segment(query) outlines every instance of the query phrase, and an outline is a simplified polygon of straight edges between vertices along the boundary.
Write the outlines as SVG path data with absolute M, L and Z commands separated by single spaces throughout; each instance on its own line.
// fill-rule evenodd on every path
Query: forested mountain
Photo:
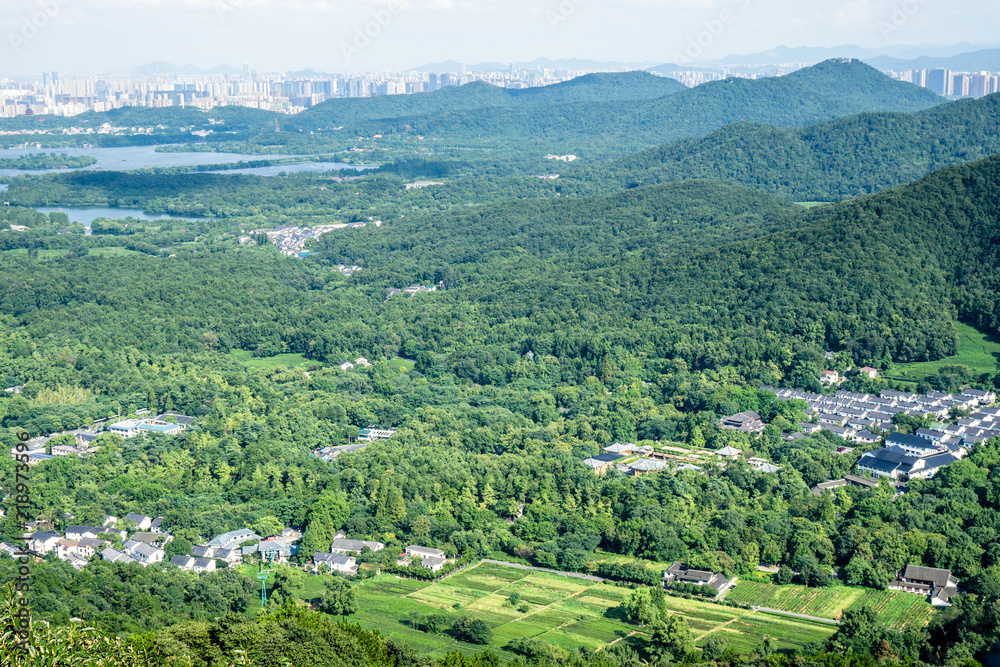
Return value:
M 287 123 L 290 129 L 322 130 L 347 125 L 352 126 L 368 121 L 398 117 L 494 107 L 540 107 L 577 102 L 636 101 L 663 97 L 686 90 L 685 86 L 676 80 L 639 71 L 617 73 L 597 73 L 584 75 L 568 81 L 551 85 L 522 89 L 505 89 L 483 82 L 473 82 L 460 87 L 450 86 L 433 92 L 404 95 L 379 96 L 370 98 L 343 98 L 331 99 L 304 112 Z
M 396 280 L 441 279 L 462 290 L 449 291 L 447 301 L 480 303 L 480 315 L 492 323 L 494 337 L 505 331 L 515 346 L 527 348 L 535 338 L 600 320 L 597 330 L 615 329 L 637 346 L 656 340 L 656 356 L 682 356 L 691 367 L 737 366 L 766 379 L 770 368 L 794 372 L 793 349 L 802 344 L 845 350 L 860 362 L 872 364 L 943 357 L 955 351 L 954 318 L 959 314 L 992 331 L 997 331 L 996 251 L 998 202 L 994 185 L 1000 181 L 1000 158 L 946 170 L 917 183 L 879 195 L 803 214 L 788 232 L 691 254 L 683 244 L 671 251 L 672 239 L 640 247 L 632 243 L 635 233 L 619 239 L 606 231 L 603 218 L 577 217 L 578 229 L 541 244 L 520 243 L 527 254 L 492 252 L 495 244 L 519 231 L 478 215 L 461 215 L 461 244 L 448 221 L 413 218 L 398 223 L 361 250 L 355 235 L 325 237 L 329 250 L 335 257 L 360 255 L 372 269 L 361 281 L 382 281 L 415 255 L 420 261 Z M 592 224 L 602 235 L 591 251 L 568 251 Z M 413 306 L 415 320 L 427 317 L 420 306 Z M 539 231 L 550 222 L 543 216 L 537 218 Z M 444 234 L 421 231 L 440 226 Z
M 694 180 L 631 190 L 613 195 L 574 199 L 526 199 L 465 210 L 459 209 L 444 215 L 422 216 L 392 224 L 384 233 L 366 233 L 323 237 L 332 259 L 345 263 L 361 257 L 377 271 L 392 270 L 402 280 L 433 280 L 442 270 L 457 266 L 485 263 L 523 252 L 548 262 L 560 262 L 567 266 L 590 261 L 604 254 L 630 253 L 661 256 L 755 238 L 796 224 L 803 209 L 772 195 L 723 182 Z
M 979 99 L 951 102 L 913 114 L 893 112 L 867 113 L 820 123 L 803 129 L 775 127 L 756 123 L 739 123 L 727 126 L 703 138 L 682 140 L 607 164 L 591 167 L 559 183 L 562 192 L 589 192 L 692 178 L 724 179 L 781 194 L 800 201 L 833 201 L 870 193 L 906 183 L 948 166 L 981 159 L 1000 151 L 1000 138 L 995 131 L 1000 121 L 1000 93 Z
M 287 117 L 282 114 L 239 106 L 221 106 L 207 112 L 195 107 L 124 107 L 104 112 L 88 112 L 71 117 L 49 116 L 31 116 L 21 115 L 11 118 L 0 119 L 0 130 L 17 131 L 75 127 L 93 127 L 95 132 L 101 125 L 110 124 L 117 127 L 140 128 L 162 125 L 174 131 L 181 127 L 192 129 L 209 129 L 217 131 L 260 133 L 271 130 L 276 119 Z M 181 140 L 191 140 L 190 132 L 183 132 Z M 221 124 L 212 124 L 209 119 L 213 119 Z M 98 137 L 90 136 L 91 142 Z
M 487 138 L 494 141 L 541 141 L 623 143 L 628 145 L 661 143 L 686 137 L 703 135 L 731 123 L 751 121 L 783 126 L 796 126 L 866 111 L 914 111 L 940 104 L 941 98 L 925 89 L 893 80 L 857 61 L 828 61 L 781 77 L 752 80 L 735 78 L 705 84 L 667 97 L 636 102 L 595 102 L 559 105 L 542 109 L 497 107 L 426 115 L 415 115 L 351 126 L 363 133 L 404 133 L 460 139 Z

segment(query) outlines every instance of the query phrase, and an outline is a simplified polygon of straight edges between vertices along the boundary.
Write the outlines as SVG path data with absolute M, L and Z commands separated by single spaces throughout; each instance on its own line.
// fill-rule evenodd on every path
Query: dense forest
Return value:
M 30 154 L 15 158 L 0 158 L 0 169 L 40 170 L 58 168 L 81 168 L 95 164 L 98 160 L 89 156 L 75 156 L 71 157 L 66 154 L 52 154 L 44 153 Z
M 560 182 L 560 191 L 567 194 L 630 187 L 691 178 L 713 178 L 724 179 L 781 194 L 799 201 L 833 201 L 868 194 L 914 180 L 948 166 L 978 160 L 996 153 L 1000 147 L 994 131 L 1000 116 L 1000 95 L 951 103 L 913 114 L 888 112 L 868 113 L 812 125 L 803 129 L 775 127 L 756 123 L 733 124 L 702 138 L 686 139 L 607 164 L 591 166 Z

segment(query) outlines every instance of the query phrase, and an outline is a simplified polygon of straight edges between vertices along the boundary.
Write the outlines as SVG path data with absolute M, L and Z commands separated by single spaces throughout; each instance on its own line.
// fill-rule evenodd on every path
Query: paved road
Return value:
M 808 620 L 820 622 L 828 624 L 839 625 L 839 621 L 831 619 L 812 616 L 764 607 L 754 606 L 753 609 L 759 611 Z
M 604 579 L 599 577 L 577 573 L 561 571 L 538 567 L 489 559 L 484 559 L 480 562 L 490 563 L 520 569 L 545 572 L 570 577 L 598 583 L 602 583 Z

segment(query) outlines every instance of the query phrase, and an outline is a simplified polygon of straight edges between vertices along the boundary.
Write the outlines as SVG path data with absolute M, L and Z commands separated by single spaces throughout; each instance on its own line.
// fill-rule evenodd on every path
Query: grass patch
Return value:
M 917 382 L 938 374 L 941 367 L 948 365 L 959 365 L 968 367 L 976 374 L 993 373 L 997 371 L 1000 360 L 1000 338 L 992 334 L 980 331 L 968 324 L 956 323 L 958 338 L 958 355 L 935 361 L 896 365 L 885 375 L 892 379 Z
M 386 363 L 389 368 L 399 370 L 405 372 L 409 372 L 413 370 L 415 366 L 415 361 L 404 359 L 399 357 L 395 357 Z
M 272 357 L 255 357 L 252 352 L 245 350 L 231 350 L 230 355 L 234 359 L 243 363 L 253 369 L 262 370 L 266 370 L 278 368 L 294 368 L 305 365 L 314 365 L 320 363 L 309 359 L 301 354 L 294 354 L 290 353 L 277 355 Z

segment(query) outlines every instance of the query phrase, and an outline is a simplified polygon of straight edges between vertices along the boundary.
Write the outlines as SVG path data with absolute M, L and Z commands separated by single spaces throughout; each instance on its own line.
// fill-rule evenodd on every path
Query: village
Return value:
M 863 454 L 857 465 L 859 472 L 869 478 L 885 477 L 894 482 L 931 478 L 942 468 L 964 458 L 975 445 L 985 440 L 1000 436 L 1000 408 L 992 407 L 997 398 L 995 392 L 969 388 L 955 394 L 936 392 L 919 394 L 883 389 L 878 396 L 838 390 L 832 396 L 786 389 L 776 389 L 764 386 L 765 390 L 773 391 L 780 400 L 803 400 L 806 405 L 806 413 L 811 421 L 800 423 L 803 433 L 810 434 L 826 430 L 851 443 L 859 445 L 873 445 L 885 438 L 883 447 Z M 901 414 L 930 421 L 929 426 L 916 428 L 913 434 L 896 432 L 895 416 Z M 800 433 L 785 436 L 792 439 L 805 436 Z M 851 448 L 843 447 L 842 454 Z
M 325 234 L 338 229 L 351 228 L 364 228 L 369 223 L 362 221 L 322 225 L 310 227 L 286 226 L 256 230 L 238 237 L 238 242 L 242 245 L 257 245 L 254 237 L 263 234 L 286 256 L 303 258 L 311 253 L 305 249 L 306 243 L 310 240 L 317 240 Z M 362 267 L 358 266 L 346 266 L 340 265 L 339 270 L 347 275 L 351 275 Z M 375 227 L 379 227 L 383 224 L 381 220 L 369 219 Z
M 192 547 L 189 554 L 176 554 L 167 559 L 168 545 L 175 539 L 165 529 L 163 518 L 129 512 L 121 519 L 107 514 L 101 526 L 76 525 L 68 526 L 62 532 L 49 529 L 35 530 L 25 539 L 26 553 L 40 560 L 51 554 L 78 569 L 82 569 L 95 559 L 124 564 L 137 564 L 144 567 L 160 564 L 176 566 L 180 569 L 197 573 L 212 572 L 221 567 L 231 567 L 247 562 L 285 564 L 301 550 L 297 543 L 303 537 L 302 533 L 286 527 L 280 535 L 264 537 L 249 528 L 238 529 L 217 535 L 203 543 Z M 338 572 L 345 575 L 356 575 L 358 571 L 357 557 L 366 552 L 377 552 L 386 548 L 382 542 L 347 539 L 344 531 L 337 531 L 328 552 L 316 551 L 306 568 L 316 573 Z M 410 544 L 396 559 L 400 568 L 415 564 L 436 573 L 455 559 L 447 557 L 443 550 Z M 21 545 L 0 542 L 0 552 L 12 556 L 25 553 Z M 28 528 L 43 528 L 39 522 L 32 522 Z

